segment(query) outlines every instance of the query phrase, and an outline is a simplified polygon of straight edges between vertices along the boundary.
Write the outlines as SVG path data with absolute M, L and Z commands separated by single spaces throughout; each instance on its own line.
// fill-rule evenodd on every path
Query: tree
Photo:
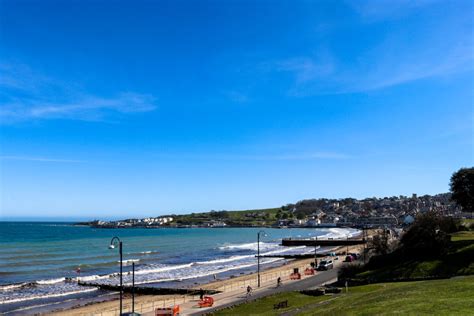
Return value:
M 300 220 L 306 219 L 304 218 L 306 217 L 305 214 L 303 212 L 297 212 L 296 214 L 296 218 Z
M 464 209 L 472 212 L 474 209 L 474 167 L 469 168 L 462 168 L 460 169 L 452 175 L 450 185 L 451 192 L 452 194 L 451 199 Z
M 278 210 L 276 216 L 277 219 L 281 219 L 282 218 L 282 214 L 283 214 L 282 210 Z
M 433 212 L 426 212 L 428 213 L 418 215 L 413 223 L 405 234 L 401 237 L 401 250 L 412 258 L 425 257 L 436 257 L 444 254 L 447 252 L 450 241 L 450 237 L 449 233 L 456 231 L 456 223 L 452 218 L 444 217 L 437 213 Z
M 383 233 L 380 235 L 374 235 L 370 243 L 370 248 L 373 249 L 374 253 L 377 255 L 385 255 L 391 251 L 390 247 L 388 235 L 386 230 L 384 229 Z

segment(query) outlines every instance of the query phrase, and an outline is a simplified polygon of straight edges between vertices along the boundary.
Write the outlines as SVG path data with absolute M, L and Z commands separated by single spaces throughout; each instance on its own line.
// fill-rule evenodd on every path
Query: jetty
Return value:
M 275 254 L 273 255 L 261 255 L 258 257 L 263 258 L 274 258 L 293 259 L 310 259 L 315 258 L 315 254 Z M 329 253 L 316 253 L 316 257 L 318 258 L 322 258 L 332 255 Z M 338 254 L 339 253 L 335 254 L 338 255 Z M 259 256 L 254 256 L 257 257 Z
M 207 295 L 211 295 L 220 293 L 220 291 L 212 290 L 206 290 L 182 288 L 164 288 L 145 286 L 138 286 L 132 287 L 123 285 L 123 293 L 131 293 L 149 295 L 200 295 L 202 291 Z M 105 284 L 89 282 L 78 282 L 78 285 L 82 286 L 91 287 L 96 287 L 103 290 L 118 292 L 120 291 L 120 286 L 118 285 Z
M 319 246 L 323 247 L 328 246 L 348 246 L 365 244 L 368 241 L 364 238 L 356 238 L 338 239 L 326 238 L 322 239 L 314 238 L 283 238 L 281 246 L 310 246 L 314 247 Z

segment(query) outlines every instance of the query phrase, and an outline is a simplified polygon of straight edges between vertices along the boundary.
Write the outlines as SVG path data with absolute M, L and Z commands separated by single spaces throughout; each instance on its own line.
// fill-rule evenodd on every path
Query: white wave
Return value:
M 204 265 L 209 265 L 213 264 L 230 262 L 235 261 L 242 260 L 242 259 L 254 257 L 254 255 L 243 255 L 239 256 L 233 256 L 226 258 L 212 260 L 199 262 L 195 262 L 195 264 Z
M 297 246 L 293 247 L 279 246 L 279 248 L 268 252 L 261 253 L 260 255 L 271 255 L 286 252 L 294 252 L 294 250 L 304 249 L 308 247 L 304 246 Z
M 12 290 L 17 288 L 21 288 L 28 285 L 33 284 L 33 283 L 24 282 L 24 283 L 9 284 L 5 285 L 1 285 L 0 287 L 0 291 L 7 291 Z
M 128 260 L 123 260 L 122 263 L 124 265 L 132 265 L 130 264 L 138 262 L 141 260 L 139 259 L 126 259 Z M 120 261 L 117 261 L 117 263 L 120 263 Z
M 58 302 L 41 304 L 23 307 L 19 307 L 18 309 L 11 310 L 5 313 L 6 315 L 9 314 L 15 314 L 19 312 L 28 310 L 32 309 L 37 308 L 48 306 L 50 307 L 56 305 L 62 304 L 66 302 L 72 301 L 72 299 L 67 300 Z
M 323 235 L 318 236 L 317 238 L 325 238 L 342 239 L 351 238 L 360 234 L 360 231 L 356 229 L 348 228 L 331 228 L 327 229 L 328 232 Z
M 135 275 L 154 273 L 166 272 L 168 271 L 187 268 L 192 267 L 193 263 L 187 263 L 189 264 L 185 264 L 173 266 L 162 266 L 157 268 L 145 269 L 135 271 Z
M 234 244 L 226 245 L 218 247 L 219 250 L 257 250 L 258 248 L 258 243 L 256 242 L 252 242 L 254 243 Z M 266 249 L 271 248 L 277 246 L 277 244 L 260 242 L 260 249 Z
M 237 252 L 232 256 L 204 261 L 199 261 L 174 265 L 170 264 L 163 264 L 141 265 L 135 272 L 135 283 L 140 284 L 178 281 L 210 276 L 233 270 L 240 270 L 255 266 L 257 262 L 255 257 L 258 245 L 256 241 L 251 243 L 231 244 L 222 244 L 217 249 L 225 251 L 243 251 L 243 255 Z M 96 289 L 79 289 L 74 282 L 65 282 L 64 278 L 38 281 L 36 286 L 28 287 L 27 285 L 32 283 L 13 284 L 0 286 L 0 289 L 6 292 L 0 292 L 0 304 L 18 302 L 40 298 L 64 296 L 91 291 Z M 314 247 L 284 247 L 275 242 L 260 242 L 260 255 L 266 255 L 314 253 Z M 93 282 L 104 284 L 117 284 L 119 273 L 110 273 L 112 274 L 81 276 L 73 279 L 74 281 Z M 358 234 L 360 231 L 350 229 L 332 228 L 322 231 L 325 235 L 318 237 L 335 238 L 344 238 L 348 235 Z M 285 259 L 276 257 L 277 258 L 261 258 L 261 264 L 267 264 L 280 261 Z M 131 273 L 127 272 L 124 275 L 124 284 L 131 284 Z M 125 265 L 141 261 L 138 259 L 129 259 L 124 261 Z M 153 253 L 151 251 L 144 251 L 143 254 Z M 12 293 L 6 291 L 12 289 Z M 25 287 L 25 289 L 18 288 Z
M 227 268 L 210 270 L 200 273 L 179 277 L 180 278 L 174 277 L 154 279 L 150 279 L 141 281 L 135 281 L 135 284 L 158 283 L 175 281 L 179 280 L 180 281 L 188 279 L 204 277 L 233 270 L 242 269 L 257 265 L 256 261 L 255 263 L 251 263 L 240 265 L 235 266 L 231 266 Z M 272 258 L 260 263 L 261 265 L 283 260 L 282 258 Z M 124 283 L 128 285 L 131 285 L 131 283 Z
M 194 262 L 188 264 L 174 265 L 168 265 L 142 269 L 135 272 L 135 284 L 156 283 L 174 281 L 178 281 L 208 276 L 221 273 L 232 270 L 238 270 L 257 265 L 257 261 L 254 254 L 234 256 L 206 261 Z M 261 253 L 261 255 L 269 255 L 283 253 L 299 254 L 314 251 L 314 247 L 309 248 L 305 246 L 293 247 L 284 247 L 277 244 L 272 244 L 272 248 Z M 279 257 L 274 258 L 261 258 L 261 264 L 266 264 L 285 259 Z M 112 279 L 104 280 L 98 283 L 115 284 L 118 282 L 117 277 Z M 131 283 L 131 275 L 127 274 L 124 278 L 124 284 Z
M 65 278 L 56 278 L 58 279 L 41 280 L 36 281 L 36 283 L 42 285 L 53 284 L 63 282 L 65 281 Z
M 194 264 L 189 262 L 188 264 L 176 265 L 174 266 L 170 265 L 162 266 L 155 268 L 148 268 L 137 270 L 135 271 L 135 275 L 151 274 L 158 273 L 166 272 L 174 270 L 189 268 Z M 98 275 L 93 275 L 81 277 L 76 278 L 77 281 L 86 282 L 105 280 L 111 279 L 119 276 L 119 273 L 110 273 L 112 274 Z
M 27 301 L 37 299 L 44 299 L 58 297 L 66 296 L 76 294 L 86 293 L 89 292 L 96 291 L 99 289 L 95 288 L 88 288 L 90 289 L 85 289 L 81 290 L 59 293 L 40 295 L 24 297 L 11 299 L 0 300 L 0 305 L 4 304 L 8 304 Z
M 86 282 L 93 281 L 101 279 L 104 279 L 112 277 L 118 275 L 118 273 L 111 273 L 113 274 L 99 275 L 93 275 L 81 277 L 74 279 L 75 280 L 82 282 Z

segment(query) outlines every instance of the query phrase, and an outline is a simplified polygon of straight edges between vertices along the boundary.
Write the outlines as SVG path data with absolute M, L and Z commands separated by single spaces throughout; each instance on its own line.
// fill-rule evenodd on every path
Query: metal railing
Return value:
M 147 313 L 152 312 L 157 308 L 165 308 L 186 303 L 193 301 L 197 303 L 199 300 L 199 295 L 170 295 L 168 298 L 158 299 L 152 302 L 141 303 L 135 302 L 135 312 L 142 313 Z M 229 298 L 235 296 L 237 290 L 244 295 L 247 287 L 249 285 L 255 289 L 257 289 L 257 275 L 247 278 L 249 279 L 231 281 L 232 279 L 225 281 L 228 283 L 214 289 L 223 293 L 219 294 L 219 299 Z M 304 269 L 310 265 L 306 264 L 298 267 L 293 266 L 287 270 L 275 272 L 265 272 L 261 273 L 261 283 L 262 287 L 274 285 L 276 286 L 277 280 L 280 277 L 284 281 L 290 280 L 290 276 L 293 272 L 293 268 L 298 268 L 303 278 L 304 276 Z M 107 309 L 97 313 L 92 313 L 87 315 L 102 316 L 115 316 L 119 315 L 119 307 L 112 309 Z M 123 312 L 131 312 L 132 307 L 130 299 L 125 299 L 123 303 Z

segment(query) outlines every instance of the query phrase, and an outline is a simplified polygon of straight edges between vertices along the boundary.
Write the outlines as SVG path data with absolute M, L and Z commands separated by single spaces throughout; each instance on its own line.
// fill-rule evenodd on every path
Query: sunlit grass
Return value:
M 215 315 L 276 315 L 293 310 L 298 315 L 385 315 L 389 314 L 410 315 L 471 315 L 474 310 L 474 275 L 443 280 L 420 281 L 414 282 L 382 283 L 349 288 L 349 292 L 332 296 L 328 295 L 316 297 L 307 296 L 296 292 L 283 293 L 264 298 L 215 313 Z M 288 300 L 289 308 L 277 311 L 273 309 L 273 305 L 284 300 Z

